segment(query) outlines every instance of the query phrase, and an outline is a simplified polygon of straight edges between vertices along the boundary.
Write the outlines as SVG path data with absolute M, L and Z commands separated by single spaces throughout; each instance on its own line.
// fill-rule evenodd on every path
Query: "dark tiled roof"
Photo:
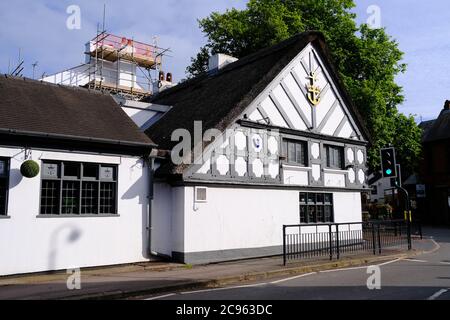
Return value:
M 148 129 L 146 133 L 160 148 L 171 150 L 177 142 L 171 142 L 171 135 L 174 130 L 180 128 L 187 129 L 193 137 L 193 121 L 202 121 L 202 127 L 203 133 L 212 127 L 224 131 L 270 83 L 292 59 L 294 59 L 307 44 L 312 43 L 331 68 L 330 74 L 338 87 L 343 88 L 342 84 L 333 67 L 328 49 L 322 34 L 314 31 L 299 34 L 272 47 L 264 49 L 228 65 L 216 73 L 206 73 L 162 92 L 149 100 L 149 102 L 172 106 L 171 110 L 164 115 L 161 120 Z M 346 93 L 342 90 L 341 94 L 349 107 L 352 115 L 360 125 L 366 140 L 370 139 L 367 131 L 358 112 Z M 174 173 L 179 173 L 184 169 L 179 167 Z
M 49 84 L 29 79 L 9 77 L 0 75 L 0 130 L 20 133 L 37 134 L 42 134 L 63 139 L 70 136 L 73 141 L 78 137 L 82 140 L 101 141 L 105 143 L 120 143 L 134 145 L 153 144 L 151 140 L 145 135 L 123 111 L 110 95 L 90 91 L 86 89 Z
M 424 134 L 426 130 L 426 135 L 424 135 L 423 142 L 430 142 L 439 140 L 450 139 L 450 102 L 448 99 L 445 103 L 444 108 L 437 119 L 433 121 L 433 123 L 428 125 L 428 129 L 424 128 Z

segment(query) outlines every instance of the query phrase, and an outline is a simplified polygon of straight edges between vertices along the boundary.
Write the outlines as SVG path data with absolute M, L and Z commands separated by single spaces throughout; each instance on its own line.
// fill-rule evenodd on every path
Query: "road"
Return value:
M 158 296 L 146 297 L 147 300 L 265 300 L 333 300 L 337 299 L 352 300 L 380 299 L 387 300 L 450 300 L 450 230 L 431 230 L 433 238 L 439 246 L 434 252 L 426 253 L 410 259 L 388 261 L 378 265 L 379 269 L 367 266 L 326 271 L 310 273 L 287 278 L 282 278 L 263 282 L 251 283 L 247 285 L 187 292 L 174 292 Z M 368 281 L 372 289 L 368 288 Z

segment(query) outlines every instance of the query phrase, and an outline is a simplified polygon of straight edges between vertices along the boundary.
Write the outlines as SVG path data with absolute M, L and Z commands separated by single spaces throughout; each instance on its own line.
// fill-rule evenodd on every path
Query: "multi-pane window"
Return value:
M 8 197 L 9 181 L 9 160 L 5 158 L 0 158 L 0 216 L 6 216 L 7 214 L 7 201 Z
M 325 145 L 326 151 L 326 160 L 327 166 L 328 168 L 339 169 L 344 169 L 344 149 L 343 147 L 328 145 L 326 147 Z
M 41 215 L 88 215 L 117 214 L 117 166 L 113 165 L 71 162 L 49 162 L 43 162 L 42 175 L 41 202 L 40 211 Z
M 307 161 L 306 142 L 293 140 L 283 140 L 283 155 L 288 163 L 290 163 L 305 166 L 307 165 Z
M 334 219 L 333 214 L 333 197 L 331 193 L 311 193 L 301 192 L 299 197 L 300 207 L 300 223 L 324 223 L 333 222 Z

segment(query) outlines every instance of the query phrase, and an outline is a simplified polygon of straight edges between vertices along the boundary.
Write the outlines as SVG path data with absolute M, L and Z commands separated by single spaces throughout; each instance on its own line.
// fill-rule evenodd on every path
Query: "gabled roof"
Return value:
M 61 86 L 28 79 L 0 75 L 0 133 L 30 136 L 36 136 L 92 142 L 100 142 L 106 144 L 121 144 L 129 146 L 150 146 L 154 143 L 145 135 L 123 111 L 110 95 L 91 91 L 82 88 Z
M 424 132 L 425 134 L 423 140 L 425 142 L 430 142 L 439 140 L 450 139 L 450 102 L 448 99 L 445 103 L 444 108 L 437 119 L 433 121 L 433 123 L 428 126 L 428 130 L 425 126 Z
M 209 129 L 214 128 L 223 131 L 232 124 L 245 109 L 296 56 L 311 42 L 328 65 L 332 79 L 339 87 L 340 93 L 350 110 L 352 116 L 358 124 L 366 139 L 371 139 L 359 113 L 344 90 L 342 83 L 337 75 L 331 62 L 331 58 L 323 36 L 320 32 L 310 31 L 297 35 L 274 46 L 259 51 L 230 64 L 216 72 L 206 73 L 164 91 L 148 100 L 149 102 L 172 106 L 171 110 L 164 115 L 158 122 L 144 132 L 162 149 L 171 150 L 178 142 L 171 141 L 171 135 L 174 130 L 180 128 L 187 129 L 193 137 L 194 121 L 202 121 L 202 128 L 203 132 Z

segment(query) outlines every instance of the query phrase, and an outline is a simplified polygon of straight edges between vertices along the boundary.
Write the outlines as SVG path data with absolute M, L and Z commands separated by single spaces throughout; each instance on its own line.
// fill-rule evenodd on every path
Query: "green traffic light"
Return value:
M 386 172 L 387 175 L 391 175 L 392 174 L 392 170 L 391 169 L 387 169 Z

